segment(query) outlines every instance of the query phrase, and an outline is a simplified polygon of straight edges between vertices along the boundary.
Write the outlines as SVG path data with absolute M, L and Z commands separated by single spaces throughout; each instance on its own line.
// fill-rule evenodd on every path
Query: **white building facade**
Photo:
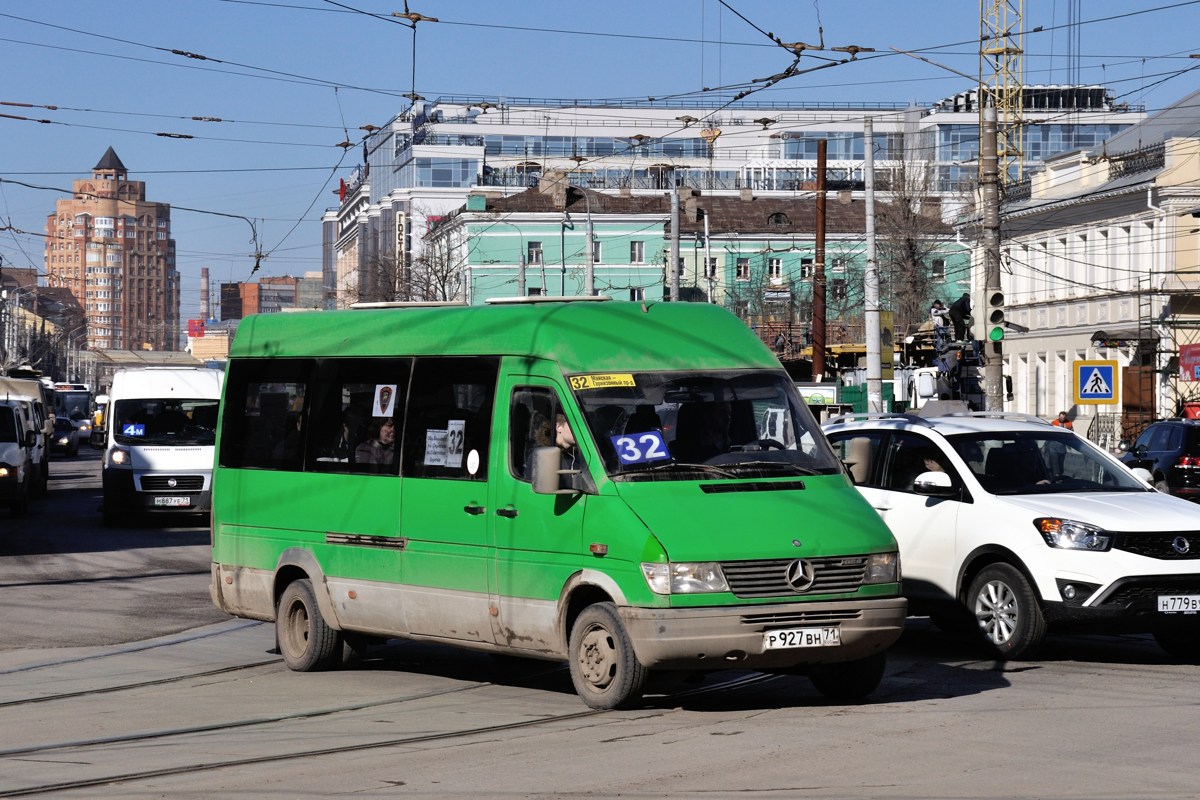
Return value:
M 954 211 L 956 198 L 973 188 L 978 145 L 978 112 L 973 91 L 930 105 L 742 102 L 728 107 L 715 103 L 709 107 L 661 101 L 616 106 L 540 100 L 446 98 L 431 102 L 422 100 L 365 137 L 363 162 L 342 186 L 340 205 L 323 215 L 325 290 L 331 306 L 380 297 L 372 293 L 381 281 L 395 288 L 408 270 L 420 268 L 422 241 L 431 224 L 463 205 L 472 190 L 507 196 L 534 186 L 545 172 L 563 171 L 571 185 L 615 194 L 663 194 L 684 186 L 710 195 L 735 195 L 748 188 L 757 196 L 809 197 L 816 186 L 818 141 L 825 141 L 827 188 L 861 193 L 865 153 L 864 120 L 871 118 L 876 190 L 885 195 L 919 172 L 925 191 L 938 196 L 948 214 Z M 1091 146 L 1145 118 L 1142 110 L 1114 106 L 1103 87 L 1030 87 L 1026 121 L 1039 121 L 1027 137 L 1026 152 L 1031 165 L 1062 151 Z
M 1096 147 L 1068 153 L 1050 160 L 1013 193 L 1019 196 L 1002 206 L 1002 285 L 1008 319 L 1020 326 L 1003 339 L 1004 364 L 1016 390 L 1008 409 L 1050 418 L 1063 409 L 1076 421 L 1076 430 L 1109 447 L 1133 435 L 1151 419 L 1178 415 L 1183 402 L 1200 399 L 1200 382 L 1180 379 L 1178 361 L 1181 346 L 1197 341 L 1196 327 L 1200 320 L 1200 268 L 1196 213 L 1200 206 L 1200 144 L 1185 108 L 1200 99 L 1200 92 Z M 1083 361 L 1112 361 L 1117 365 L 1111 403 L 1080 396 L 1079 379 Z

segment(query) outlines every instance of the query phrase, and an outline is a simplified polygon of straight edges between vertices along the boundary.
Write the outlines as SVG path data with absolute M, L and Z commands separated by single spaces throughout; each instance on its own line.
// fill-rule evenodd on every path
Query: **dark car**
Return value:
M 1182 419 L 1172 419 L 1151 423 L 1137 438 L 1133 444 L 1120 458 L 1130 468 L 1143 467 L 1151 473 L 1154 485 L 1158 489 L 1194 502 L 1200 502 L 1200 420 Z
M 68 456 L 78 455 L 80 434 L 78 423 L 65 417 L 60 417 L 55 418 L 54 433 L 51 443 L 51 447 L 54 452 L 64 453 Z

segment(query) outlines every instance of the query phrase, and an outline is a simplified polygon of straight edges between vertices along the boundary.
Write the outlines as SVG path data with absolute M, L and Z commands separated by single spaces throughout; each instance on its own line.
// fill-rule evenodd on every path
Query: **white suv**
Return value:
M 1200 507 L 1156 490 L 1107 453 L 1072 432 L 1023 415 L 982 412 L 926 418 L 912 415 L 848 415 L 831 420 L 822 427 L 861 493 L 876 509 L 899 541 L 910 613 L 928 613 L 938 626 L 951 630 L 975 620 L 985 643 L 1001 658 L 1017 658 L 1034 650 L 1050 626 L 1085 625 L 1107 631 L 1149 631 L 1169 654 L 1187 660 L 1200 660 Z

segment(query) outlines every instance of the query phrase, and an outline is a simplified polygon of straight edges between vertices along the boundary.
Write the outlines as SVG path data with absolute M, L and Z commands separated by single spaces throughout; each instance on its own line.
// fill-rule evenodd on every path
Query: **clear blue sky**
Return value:
M 0 230 L 0 254 L 5 265 L 42 267 L 42 232 L 56 198 L 68 195 L 73 178 L 84 177 L 112 145 L 135 179 L 146 181 L 148 199 L 170 204 L 183 284 L 182 319 L 197 315 L 200 267 L 208 265 L 214 282 L 248 279 L 253 262 L 248 223 L 225 215 L 253 218 L 265 253 L 261 274 L 294 275 L 320 268 L 320 215 L 335 203 L 336 184 L 361 158 L 361 148 L 339 149 L 338 142 L 361 142 L 361 125 L 380 125 L 409 105 L 402 96 L 413 89 L 429 99 L 447 95 L 572 99 L 672 97 L 726 98 L 748 81 L 776 74 L 792 60 L 766 36 L 827 46 L 874 47 L 856 61 L 792 78 L 756 96 L 770 100 L 933 101 L 970 87 L 950 71 L 890 50 L 909 50 L 966 75 L 978 74 L 979 3 L 975 0 L 611 0 L 597 3 L 557 0 L 409 0 L 408 9 L 441 21 L 417 23 L 415 55 L 413 30 L 389 15 L 405 11 L 405 0 L 125 0 L 121 2 L 8 0 L 0 5 L 0 102 L 59 107 L 52 109 L 0 105 L 0 113 L 52 121 L 52 125 L 0 117 L 0 226 L 26 231 Z M 1161 109 L 1200 87 L 1200 39 L 1200 1 L 1032 0 L 1026 3 L 1026 83 L 1104 83 L 1121 100 Z M 815 51 L 801 60 L 802 69 L 845 55 Z

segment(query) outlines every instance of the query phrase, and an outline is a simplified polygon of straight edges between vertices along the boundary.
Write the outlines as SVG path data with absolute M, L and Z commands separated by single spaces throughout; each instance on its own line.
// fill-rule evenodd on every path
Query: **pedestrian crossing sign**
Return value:
M 1075 394 L 1074 403 L 1079 404 L 1117 404 L 1119 400 L 1119 380 L 1118 365 L 1115 360 L 1087 360 L 1075 362 L 1074 382 Z

